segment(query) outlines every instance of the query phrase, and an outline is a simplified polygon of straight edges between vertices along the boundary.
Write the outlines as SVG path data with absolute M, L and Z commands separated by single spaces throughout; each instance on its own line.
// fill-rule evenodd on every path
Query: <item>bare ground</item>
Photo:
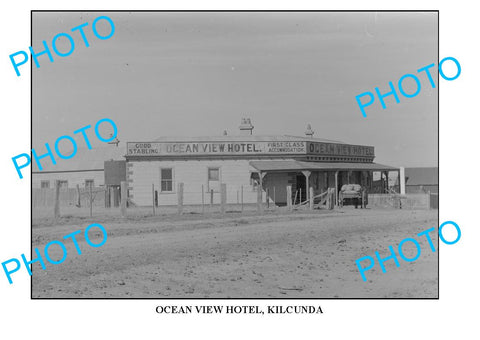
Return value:
M 64 241 L 68 251 L 67 259 L 59 265 L 46 264 L 48 269 L 42 270 L 38 262 L 33 265 L 32 298 L 348 298 L 438 298 L 438 252 L 432 253 L 425 237 L 421 238 L 415 235 L 429 228 L 438 228 L 437 211 L 364 209 L 346 207 L 341 210 L 287 213 L 279 211 L 258 216 L 253 213 L 247 214 L 205 215 L 134 217 L 124 220 L 120 218 L 65 218 L 58 223 L 34 221 L 32 236 L 33 247 L 37 247 L 42 254 L 45 244 L 79 229 L 83 231 L 91 223 L 100 222 L 108 232 L 108 239 L 102 247 L 94 248 L 87 245 L 82 233 L 77 237 L 82 254 L 77 253 L 71 240 Z M 387 272 L 383 274 L 377 262 L 373 269 L 366 272 L 367 282 L 363 281 L 354 260 L 367 255 L 374 256 L 375 250 L 386 258 L 389 244 L 397 251 L 399 242 L 408 236 L 419 241 L 422 251 L 419 260 L 408 263 L 399 258 L 400 267 L 396 267 L 393 260 L 386 261 Z M 412 244 L 405 244 L 404 249 L 405 256 L 414 257 L 416 250 Z M 58 246 L 52 246 L 49 251 L 51 257 L 58 260 L 62 256 Z M 93 242 L 99 242 L 100 233 L 92 230 L 90 234 Z M 436 248 L 438 240 L 436 232 L 431 234 Z

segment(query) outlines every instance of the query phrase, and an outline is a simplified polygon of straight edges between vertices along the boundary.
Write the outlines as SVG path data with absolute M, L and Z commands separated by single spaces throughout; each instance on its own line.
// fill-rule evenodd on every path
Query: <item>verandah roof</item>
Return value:
M 349 170 L 366 171 L 397 171 L 400 169 L 393 167 L 375 163 L 362 163 L 330 162 L 315 162 L 291 160 L 270 160 L 266 161 L 249 161 L 250 165 L 260 172 L 277 172 L 311 170 L 311 171 L 324 170 L 338 170 L 345 171 Z

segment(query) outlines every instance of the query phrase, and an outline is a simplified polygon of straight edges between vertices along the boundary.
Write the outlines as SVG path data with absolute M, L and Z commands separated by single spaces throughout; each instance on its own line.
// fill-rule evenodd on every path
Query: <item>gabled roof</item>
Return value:
M 413 168 L 405 168 L 406 185 L 439 185 L 438 176 L 438 167 L 415 167 Z
M 54 165 L 49 157 L 46 157 L 39 160 L 43 169 L 40 171 L 36 162 L 32 158 L 32 172 L 35 173 L 54 172 L 75 171 L 86 171 L 99 170 L 103 171 L 104 167 L 104 161 L 113 160 L 125 160 L 126 151 L 125 147 L 117 147 L 113 145 L 107 145 L 109 146 L 96 147 L 91 149 L 85 148 L 78 148 L 76 153 L 71 159 L 63 159 L 57 156 L 53 150 L 56 162 Z M 37 153 L 40 157 L 44 153 L 45 149 L 41 151 L 37 149 Z

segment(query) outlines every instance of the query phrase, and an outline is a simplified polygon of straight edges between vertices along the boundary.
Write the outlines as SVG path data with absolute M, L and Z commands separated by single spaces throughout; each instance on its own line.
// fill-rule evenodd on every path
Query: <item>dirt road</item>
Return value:
M 91 297 L 212 298 L 359 298 L 434 298 L 438 296 L 437 252 L 432 253 L 426 239 L 415 235 L 429 228 L 438 226 L 437 211 L 379 210 L 345 208 L 341 211 L 253 216 L 166 218 L 158 217 L 123 221 L 101 222 L 108 232 L 107 243 L 98 249 L 89 247 L 82 236 L 78 238 L 82 254 L 78 256 L 71 241 L 64 241 L 69 252 L 66 261 L 58 265 L 47 264 L 47 270 L 43 271 L 37 262 L 34 266 L 32 297 L 66 297 L 87 298 Z M 397 249 L 398 243 L 406 237 L 413 237 L 419 240 L 422 251 L 420 258 L 408 264 L 399 258 L 400 267 L 396 267 L 393 259 L 386 262 L 387 273 L 383 273 L 378 265 L 366 273 L 368 281 L 363 282 L 354 260 L 367 255 L 373 256 L 376 250 L 386 258 L 389 244 Z M 91 222 L 83 220 L 77 223 L 70 221 L 63 225 L 33 226 L 33 245 L 42 251 L 46 243 L 79 229 L 84 230 Z M 404 250 L 405 255 L 413 257 L 417 250 L 409 243 Z M 51 257 L 59 259 L 62 253 L 51 247 Z M 438 238 L 436 232 L 431 235 L 436 247 Z

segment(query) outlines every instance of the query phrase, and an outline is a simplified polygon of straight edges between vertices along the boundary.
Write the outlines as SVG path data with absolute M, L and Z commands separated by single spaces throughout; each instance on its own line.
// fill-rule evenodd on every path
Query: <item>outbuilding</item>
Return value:
M 106 180 L 105 167 L 108 166 L 109 174 L 113 174 L 118 177 L 118 171 L 123 172 L 120 177 L 124 179 L 124 173 L 125 165 L 120 164 L 125 162 L 124 158 L 125 152 L 125 148 L 110 146 L 96 147 L 91 149 L 83 148 L 79 148 L 75 157 L 67 160 L 59 158 L 55 164 L 46 161 L 42 163 L 43 169 L 40 171 L 36 162 L 32 162 L 32 189 L 45 189 L 54 188 L 55 182 L 58 179 L 61 188 L 75 188 L 78 184 L 81 188 L 94 187 L 102 187 L 105 185 L 112 185 L 111 181 L 117 178 L 109 175 Z M 111 169 L 118 168 L 119 170 Z

